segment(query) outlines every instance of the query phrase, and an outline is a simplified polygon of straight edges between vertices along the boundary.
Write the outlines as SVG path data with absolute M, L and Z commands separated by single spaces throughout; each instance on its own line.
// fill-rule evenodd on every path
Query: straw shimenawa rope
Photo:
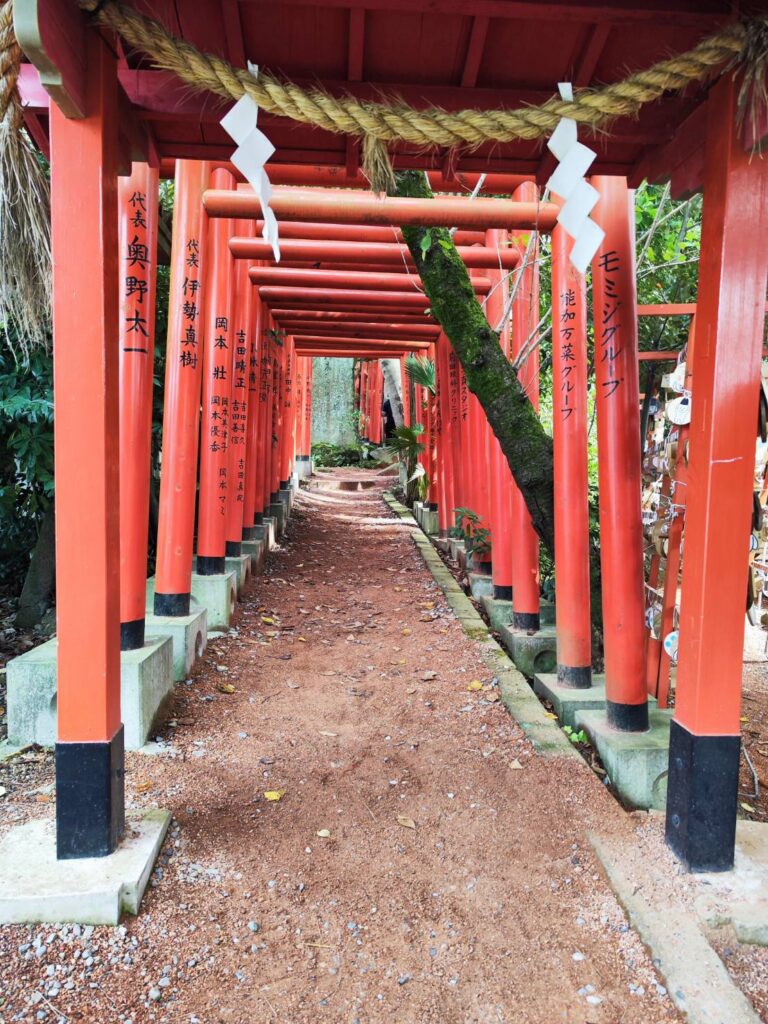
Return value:
M 580 124 L 597 130 L 612 119 L 635 115 L 643 105 L 659 98 L 664 92 L 681 90 L 689 84 L 706 78 L 713 70 L 741 56 L 748 38 L 748 24 L 736 21 L 688 51 L 603 88 L 578 90 L 572 103 L 554 97 L 540 106 L 527 106 L 516 109 L 467 109 L 451 112 L 435 107 L 416 109 L 401 101 L 367 102 L 348 96 L 334 97 L 320 88 L 305 89 L 290 82 L 281 82 L 262 70 L 256 80 L 246 69 L 236 68 L 220 57 L 202 53 L 188 43 L 171 35 L 162 25 L 113 0 L 80 0 L 81 9 L 94 12 L 96 21 L 116 31 L 130 46 L 147 54 L 157 67 L 171 71 L 191 87 L 236 100 L 247 92 L 263 110 L 337 133 L 372 137 L 384 143 L 400 141 L 421 146 L 477 146 L 490 141 L 505 143 L 515 139 L 537 139 L 550 134 L 563 116 L 573 118 Z
M 23 111 L 17 85 L 22 55 L 13 30 L 12 3 L 8 2 L 0 8 L 0 320 L 6 340 L 15 355 L 20 350 L 25 357 L 35 345 L 46 346 L 50 329 L 50 289 L 51 269 L 49 184 L 43 167 L 22 129 Z

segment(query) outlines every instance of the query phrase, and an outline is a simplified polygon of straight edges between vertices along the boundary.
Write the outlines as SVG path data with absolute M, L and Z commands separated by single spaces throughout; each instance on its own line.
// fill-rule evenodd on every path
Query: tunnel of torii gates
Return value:
M 474 509 L 491 533 L 491 550 L 481 556 L 497 597 L 511 599 L 514 625 L 533 632 L 539 628 L 538 537 L 494 436 L 441 327 L 433 318 L 399 229 L 407 224 L 449 226 L 492 326 L 500 320 L 509 297 L 509 279 L 531 232 L 551 233 L 552 261 L 557 670 L 560 684 L 577 689 L 592 686 L 587 468 L 587 309 L 585 280 L 568 261 L 571 242 L 556 222 L 557 209 L 525 175 L 496 175 L 493 188 L 509 198 L 390 199 L 355 190 L 315 188 L 309 166 L 299 187 L 275 187 L 271 204 L 280 225 L 282 260 L 277 266 L 261 235 L 259 199 L 223 165 L 179 158 L 173 166 L 175 182 L 154 616 L 184 617 L 200 582 L 217 575 L 288 499 L 293 478 L 310 472 L 312 359 L 320 355 L 358 358 L 355 388 L 362 433 L 373 445 L 381 441 L 382 360 L 423 352 L 436 362 L 436 395 L 418 394 L 417 414 L 424 426 L 428 502 L 445 534 L 458 507 Z M 117 178 L 115 62 L 96 39 L 88 52 L 88 116 L 73 119 L 51 102 L 51 131 L 57 553 L 58 725 L 56 764 L 57 851 L 60 859 L 105 855 L 116 849 L 124 829 L 123 746 L 120 700 L 120 652 L 144 643 L 159 167 L 134 162 L 130 176 Z M 733 861 L 740 748 L 740 699 L 757 394 L 764 332 L 768 161 L 749 158 L 735 127 L 736 85 L 723 77 L 709 93 L 699 292 L 688 349 L 686 387 L 693 395 L 685 484 L 687 553 L 682 578 L 679 655 L 669 760 L 667 838 L 688 868 L 726 869 Z M 648 637 L 644 584 L 637 316 L 661 311 L 637 308 L 632 193 L 620 175 L 591 178 L 601 197 L 593 215 L 606 234 L 592 265 L 606 708 L 607 723 L 617 731 L 647 730 L 649 694 L 667 706 L 670 660 Z M 539 323 L 539 263 L 524 266 L 501 342 L 510 358 L 517 357 Z M 538 401 L 538 359 L 535 349 L 522 364 L 519 375 L 534 407 Z M 669 573 L 664 611 L 671 616 L 677 574 Z

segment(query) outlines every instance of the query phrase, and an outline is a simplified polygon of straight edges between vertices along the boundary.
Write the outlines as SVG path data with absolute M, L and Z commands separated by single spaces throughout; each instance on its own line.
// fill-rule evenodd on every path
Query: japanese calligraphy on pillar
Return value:
M 234 351 L 231 396 L 231 408 L 229 426 L 230 465 L 234 472 L 234 478 L 231 482 L 235 501 L 244 503 L 245 487 L 245 459 L 247 436 L 248 394 L 249 352 L 250 345 L 246 330 L 241 325 L 234 335 Z
M 198 366 L 199 352 L 199 328 L 200 264 L 200 241 L 198 237 L 189 237 L 184 244 L 184 259 L 185 269 L 181 292 L 181 317 L 177 318 L 180 326 L 179 349 L 179 362 L 181 367 L 194 370 Z
M 154 273 L 150 249 L 147 219 L 147 195 L 144 191 L 134 190 L 127 200 L 127 209 L 122 211 L 121 230 L 122 263 L 124 270 L 122 282 L 120 335 L 122 352 L 148 356 L 150 351 L 150 339 L 154 317 L 153 302 L 153 289 L 150 282 Z
M 606 399 L 616 395 L 624 381 L 622 373 L 622 315 L 623 304 L 620 293 L 620 284 L 623 271 L 622 262 L 618 253 L 614 249 L 601 254 L 596 264 L 603 288 L 595 294 L 601 296 L 602 306 L 595 311 L 595 352 L 596 378 L 598 385 L 598 394 Z
M 211 453 L 222 456 L 217 473 L 217 500 L 219 512 L 223 517 L 226 513 L 228 474 L 226 455 L 230 439 L 230 392 L 232 371 L 233 367 L 229 316 L 216 315 L 213 320 L 215 334 L 212 347 L 212 356 L 208 386 L 209 406 L 206 419 L 208 434 L 204 441 Z
M 560 360 L 560 372 L 559 401 L 561 418 L 564 422 L 574 413 L 578 396 L 575 377 L 576 369 L 575 334 L 576 324 L 576 293 L 574 288 L 567 288 L 560 293 L 560 310 L 558 330 L 559 336 L 558 340 Z

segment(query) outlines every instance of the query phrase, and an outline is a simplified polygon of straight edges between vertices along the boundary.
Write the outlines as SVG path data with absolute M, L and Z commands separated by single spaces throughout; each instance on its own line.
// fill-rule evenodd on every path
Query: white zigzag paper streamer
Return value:
M 565 200 L 556 219 L 574 240 L 570 256 L 571 263 L 579 272 L 584 273 L 598 249 L 604 237 L 604 231 L 589 216 L 599 198 L 599 193 L 584 178 L 596 155 L 592 150 L 577 141 L 577 122 L 570 118 L 562 118 L 547 144 L 548 148 L 560 163 L 547 182 L 547 188 Z M 560 95 L 564 101 L 573 101 L 572 83 L 558 83 Z
M 221 120 L 220 124 L 238 146 L 232 156 L 232 163 L 252 186 L 260 201 L 264 224 L 262 236 L 266 242 L 272 246 L 275 261 L 280 262 L 279 232 L 277 220 L 269 205 L 272 194 L 272 187 L 264 165 L 275 151 L 275 147 L 257 126 L 258 105 L 245 93 Z M 248 62 L 248 69 L 255 78 L 258 73 L 258 67 Z

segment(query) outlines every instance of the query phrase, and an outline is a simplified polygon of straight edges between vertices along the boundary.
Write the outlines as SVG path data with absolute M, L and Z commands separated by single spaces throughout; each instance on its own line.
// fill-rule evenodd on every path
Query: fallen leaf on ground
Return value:
M 293 681 L 289 681 L 287 684 L 288 687 L 292 689 L 296 689 L 300 688 L 300 684 L 297 683 Z
M 419 605 L 421 608 L 429 610 L 433 609 L 435 607 L 435 603 L 433 602 L 424 602 Z
M 434 670 L 430 670 L 423 673 L 421 677 L 422 681 L 427 681 L 432 680 L 437 678 L 437 672 L 433 671 Z
M 218 686 L 219 692 L 226 694 L 233 694 L 236 692 L 236 688 L 231 684 L 227 683 L 223 683 Z
M 417 692 L 417 687 L 413 687 L 406 690 L 407 695 L 408 694 L 412 694 Z
M 495 692 L 490 692 L 485 695 L 485 699 L 489 702 L 496 702 L 500 699 L 498 693 L 494 691 Z
M 483 689 L 483 685 L 480 680 L 473 680 L 468 684 L 467 689 L 469 691 L 479 691 Z
M 145 793 L 152 789 L 154 784 L 152 780 L 146 780 L 137 784 L 136 789 L 137 793 Z
M 306 643 L 307 641 L 305 640 L 307 639 L 302 636 L 300 636 L 297 638 L 299 642 Z
M 411 635 L 412 631 L 410 628 L 404 628 L 402 631 L 402 635 Z
M 557 720 L 557 715 L 551 712 L 549 712 L 545 711 L 544 713 L 545 717 L 551 720 Z
M 316 835 L 321 838 L 330 838 L 331 832 L 327 829 L 322 829 L 317 831 Z
M 4 797 L 7 793 L 7 789 L 5 787 L 1 786 L 0 786 L 0 797 Z
M 274 619 L 270 617 L 264 616 L 262 616 L 262 622 L 266 624 L 270 625 L 274 624 Z
M 411 818 L 404 815 L 398 815 L 397 818 L 398 824 L 406 828 L 415 829 L 416 825 L 415 821 Z
M 265 799 L 271 802 L 279 802 L 283 797 L 286 791 L 285 788 L 277 790 L 271 791 L 265 791 L 264 794 Z
M 519 760 L 516 758 L 511 762 L 510 768 L 518 770 L 523 769 L 523 766 Z
M 326 737 L 336 738 L 338 734 L 327 730 L 320 730 L 319 734 Z
M 740 807 L 744 810 L 750 813 L 755 813 L 755 808 L 747 802 L 740 802 Z

